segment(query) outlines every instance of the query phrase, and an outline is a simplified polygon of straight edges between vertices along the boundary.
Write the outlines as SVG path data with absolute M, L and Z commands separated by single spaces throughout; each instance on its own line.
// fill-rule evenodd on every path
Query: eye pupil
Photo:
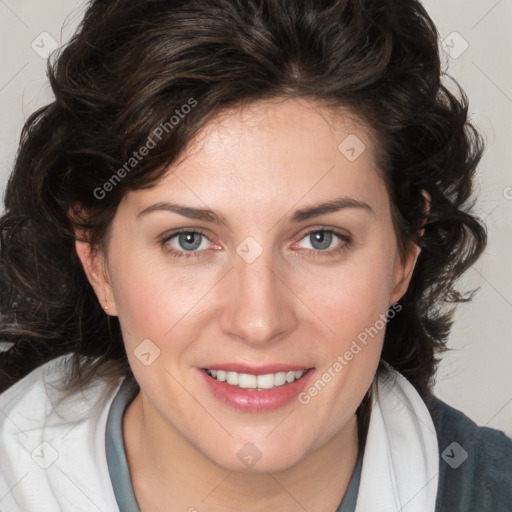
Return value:
M 331 245 L 332 241 L 332 233 L 325 231 L 318 231 L 311 234 L 310 237 L 311 243 L 314 248 L 318 250 L 326 249 Z

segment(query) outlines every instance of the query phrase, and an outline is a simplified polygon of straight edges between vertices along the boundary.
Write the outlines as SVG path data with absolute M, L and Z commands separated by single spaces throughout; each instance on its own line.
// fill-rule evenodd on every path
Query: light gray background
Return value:
M 481 286 L 481 290 L 471 304 L 459 306 L 449 345 L 454 350 L 445 355 L 436 379 L 436 395 L 461 410 L 479 424 L 503 430 L 512 437 L 512 342 L 510 331 L 512 324 L 512 143 L 512 0 L 425 0 L 424 4 L 435 22 L 446 44 L 443 56 L 451 74 L 461 83 L 469 97 L 471 117 L 483 132 L 487 141 L 487 150 L 479 169 L 477 212 L 484 218 L 489 230 L 489 244 L 485 254 L 464 280 L 468 286 Z M 80 20 L 86 2 L 74 0 L 0 0 L 0 41 L 1 45 L 0 80 L 0 189 L 2 193 L 13 162 L 22 125 L 30 113 L 51 99 L 45 76 L 46 59 L 44 54 L 55 39 L 57 45 L 67 40 Z

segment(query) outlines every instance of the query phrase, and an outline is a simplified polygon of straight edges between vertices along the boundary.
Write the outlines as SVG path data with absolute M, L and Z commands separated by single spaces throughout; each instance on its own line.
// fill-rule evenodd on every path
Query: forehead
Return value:
M 175 194 L 181 198 L 187 198 L 195 203 L 202 201 L 207 204 L 215 200 L 240 206 L 245 210 L 249 207 L 265 209 L 277 203 L 313 200 L 347 194 L 366 202 L 370 199 L 385 206 L 387 199 L 381 175 L 375 160 L 376 142 L 371 131 L 351 112 L 328 109 L 306 99 L 272 99 L 222 111 L 202 127 L 161 181 L 151 189 L 131 192 L 131 199 L 141 207 L 149 201 L 160 199 L 162 194 Z
M 294 99 L 280 98 L 267 99 L 223 110 L 202 127 L 186 148 L 182 156 L 181 161 L 201 151 L 203 155 L 213 155 L 220 150 L 225 154 L 232 154 L 242 148 L 246 152 L 251 149 L 256 153 L 263 150 L 267 157 L 276 154 L 283 159 L 283 150 L 293 148 L 293 153 L 304 152 L 317 158 L 330 158 L 333 148 L 338 149 L 337 139 L 345 139 L 349 134 L 357 135 L 360 140 L 371 153 L 375 152 L 376 141 L 373 132 L 354 113 L 347 109 L 330 109 L 309 99 L 301 98 Z M 263 144 L 260 146 L 253 145 L 256 140 Z M 324 139 L 324 144 L 319 145 L 320 139 Z

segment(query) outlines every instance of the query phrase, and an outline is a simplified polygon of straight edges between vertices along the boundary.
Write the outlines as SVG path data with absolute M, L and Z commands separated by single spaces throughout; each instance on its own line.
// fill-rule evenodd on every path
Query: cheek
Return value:
M 308 274 L 308 278 L 300 286 L 299 295 L 312 312 L 316 313 L 328 329 L 329 338 L 337 340 L 337 345 L 344 345 L 357 338 L 358 334 L 373 326 L 387 310 L 393 287 L 393 270 L 394 266 L 392 255 L 383 248 L 382 254 L 377 251 L 361 251 L 342 264 L 338 266 Z
M 165 260 L 152 261 L 142 254 L 123 255 L 120 250 L 112 273 L 112 283 L 117 312 L 122 329 L 125 342 L 128 346 L 133 346 L 148 338 L 152 340 L 159 346 L 173 338 L 173 334 L 196 317 L 201 308 L 202 301 L 212 287 L 212 276 L 210 272 L 190 271 L 171 271 Z M 178 349 L 179 340 L 173 340 L 173 345 Z
M 386 324 L 386 314 L 392 289 L 394 263 L 392 250 L 387 253 L 383 244 L 382 251 L 370 251 L 366 254 L 360 253 L 357 257 L 321 279 L 316 274 L 316 289 L 313 285 L 313 277 L 306 289 L 318 291 L 309 294 L 307 300 L 312 311 L 317 312 L 322 324 L 327 326 L 318 358 L 323 363 L 318 369 L 318 379 L 306 391 L 305 401 L 309 399 L 319 417 L 332 417 L 332 411 L 355 411 L 369 388 L 380 359 Z M 332 434 L 339 428 L 346 416 L 340 415 L 337 422 L 331 423 L 328 433 Z M 324 389 L 325 384 L 326 393 L 316 389 Z

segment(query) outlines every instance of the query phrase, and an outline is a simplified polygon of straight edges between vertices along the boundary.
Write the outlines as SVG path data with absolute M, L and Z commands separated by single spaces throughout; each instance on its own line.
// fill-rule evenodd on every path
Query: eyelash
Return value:
M 302 240 L 312 234 L 320 232 L 325 233 L 331 233 L 341 240 L 343 243 L 333 249 L 325 250 L 317 250 L 307 249 L 308 252 L 314 257 L 336 256 L 349 248 L 352 243 L 352 239 L 348 235 L 333 229 L 327 229 L 322 228 L 310 230 L 295 241 L 294 244 Z M 205 250 L 193 251 L 181 251 L 169 246 L 168 242 L 175 237 L 183 233 L 192 234 L 197 234 L 209 239 L 205 232 L 198 229 L 190 229 L 184 228 L 167 235 L 161 240 L 161 244 L 172 257 L 178 259 L 194 259 L 200 257 L 200 253 Z

